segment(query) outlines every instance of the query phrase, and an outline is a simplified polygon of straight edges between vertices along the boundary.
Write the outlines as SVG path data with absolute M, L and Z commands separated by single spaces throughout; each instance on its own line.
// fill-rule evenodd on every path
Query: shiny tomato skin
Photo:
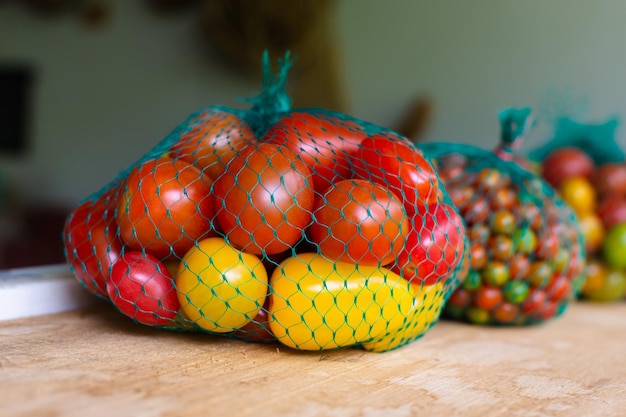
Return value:
M 294 111 L 283 117 L 269 128 L 262 141 L 286 146 L 311 168 L 313 175 L 314 190 L 319 193 L 323 192 L 334 182 L 352 177 L 352 169 L 351 154 L 356 152 L 362 140 L 367 136 L 362 127 L 354 121 L 342 119 L 335 116 Z
M 206 331 L 218 333 L 233 333 L 257 317 L 266 300 L 269 289 L 267 273 L 260 258 L 253 254 L 242 252 L 235 248 L 219 236 L 200 240 L 182 259 L 174 280 L 183 315 L 196 325 Z
M 161 259 L 170 256 L 182 257 L 197 240 L 216 234 L 211 224 L 215 211 L 211 193 L 212 181 L 194 166 L 182 160 L 176 160 L 166 157 L 150 159 L 135 167 L 128 175 L 124 192 L 117 209 L 117 220 L 122 240 L 132 250 L 143 250 Z
M 429 204 L 425 212 L 415 214 L 412 218 L 412 222 L 405 246 L 400 253 L 397 261 L 392 270 L 412 282 L 421 282 L 427 285 L 431 285 L 448 278 L 455 272 L 464 255 L 465 238 L 466 232 L 463 220 L 453 207 L 445 203 Z
M 316 202 L 313 222 L 310 228 L 311 239 L 318 245 L 322 254 L 334 260 L 366 265 L 387 265 L 395 260 L 404 245 L 409 228 L 409 222 L 402 204 L 394 193 L 382 186 L 366 180 L 354 179 L 339 181 L 329 188 Z
M 224 111 L 211 109 L 203 112 L 192 122 L 190 127 L 176 142 L 169 151 L 169 156 L 175 159 L 179 158 L 201 169 L 205 175 L 214 180 L 222 173 L 227 163 L 237 152 L 248 144 L 256 142 L 256 138 L 252 131 L 244 120 L 235 114 Z
M 113 265 L 110 278 L 107 282 L 107 292 L 112 303 L 124 314 L 140 323 L 151 326 L 157 326 L 166 324 L 176 317 L 180 307 L 176 291 L 174 287 L 172 276 L 165 266 L 154 256 L 137 251 L 130 251 L 124 253 Z
M 408 213 L 412 214 L 422 206 L 437 202 L 439 198 L 438 193 L 439 188 L 438 179 L 433 166 L 424 156 L 420 150 L 401 140 L 381 135 L 373 135 L 363 140 L 355 159 L 356 173 L 360 178 L 371 180 L 387 187 L 402 199 Z
M 230 244 L 248 253 L 272 255 L 285 251 L 296 244 L 303 236 L 303 231 L 310 223 L 314 200 L 314 191 L 312 187 L 312 174 L 310 168 L 289 149 L 279 145 L 263 143 L 248 146 L 231 159 L 223 174 L 216 179 L 213 190 L 213 196 L 217 210 L 217 221 L 221 230 L 227 237 Z
M 119 184 L 114 184 L 111 189 L 94 200 L 88 200 L 80 204 L 71 212 L 66 221 L 63 234 L 65 254 L 66 259 L 78 281 L 90 292 L 103 298 L 107 298 L 106 283 L 112 265 L 120 255 L 122 248 L 122 244 L 117 235 L 117 226 L 115 222 L 115 209 L 119 192 Z

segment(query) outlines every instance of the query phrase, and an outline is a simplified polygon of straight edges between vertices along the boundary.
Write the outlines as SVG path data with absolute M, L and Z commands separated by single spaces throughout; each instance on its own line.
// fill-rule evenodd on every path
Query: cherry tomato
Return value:
M 118 258 L 122 249 L 122 244 L 117 235 L 117 226 L 115 222 L 115 209 L 119 192 L 119 184 L 115 184 L 110 190 L 104 193 L 95 200 L 87 200 L 75 208 L 67 218 L 64 228 L 63 236 L 66 259 L 78 281 L 90 292 L 103 298 L 107 298 L 106 281 L 109 276 L 111 267 Z
M 256 142 L 255 136 L 243 119 L 233 113 L 217 110 L 208 110 L 203 112 L 190 123 L 190 127 L 171 148 L 169 154 L 174 159 L 181 159 L 199 168 L 209 177 L 214 180 L 222 173 L 228 161 L 247 144 Z
M 541 165 L 542 175 L 546 182 L 555 188 L 559 187 L 564 179 L 576 176 L 591 178 L 594 170 L 594 163 L 590 156 L 580 149 L 573 147 L 562 147 L 554 150 L 545 158 Z
M 514 210 L 514 214 L 521 226 L 527 226 L 534 231 L 538 231 L 544 228 L 544 214 L 537 205 L 529 202 L 530 203 L 523 203 Z
M 471 226 L 477 224 L 486 222 L 491 214 L 491 209 L 488 202 L 486 198 L 482 196 L 477 196 L 474 193 L 473 201 L 462 209 L 461 208 L 461 213 L 466 223 Z
M 606 163 L 601 165 L 596 168 L 593 174 L 593 183 L 595 188 L 599 195 L 604 196 L 611 196 L 609 195 L 624 197 L 626 196 L 626 163 L 620 162 L 622 163 Z
M 399 255 L 397 263 L 391 269 L 411 282 L 422 282 L 427 285 L 432 285 L 439 281 L 449 278 L 455 271 L 464 255 L 465 235 L 465 227 L 461 217 L 453 207 L 445 203 L 430 204 L 424 213 L 414 214 L 412 225 L 408 234 L 406 243 Z
M 504 235 L 500 234 L 492 235 L 487 242 L 488 251 L 493 260 L 505 261 L 509 262 L 514 253 L 514 246 L 513 239 L 509 236 Z
M 506 187 L 497 190 L 491 194 L 489 198 L 491 206 L 495 209 L 502 209 L 509 210 L 513 209 L 517 202 L 517 194 L 513 188 Z
M 545 291 L 538 288 L 530 290 L 527 296 L 525 301 L 521 305 L 522 311 L 527 314 L 533 314 L 541 310 L 548 300 Z
M 467 274 L 466 278 L 463 284 L 462 288 L 468 291 L 474 291 L 478 289 L 482 284 L 482 277 L 480 273 L 476 270 L 470 269 Z
M 503 302 L 495 308 L 493 312 L 493 316 L 496 322 L 502 324 L 509 324 L 513 322 L 517 317 L 519 312 L 519 308 L 515 305 L 507 302 Z
M 152 255 L 136 251 L 130 251 L 124 253 L 112 266 L 111 275 L 106 285 L 107 292 L 112 303 L 124 314 L 140 323 L 152 326 L 164 325 L 176 317 L 180 307 L 176 292 L 174 288 L 172 277 L 165 265 Z
M 470 249 L 469 257 L 470 259 L 470 267 L 475 270 L 480 270 L 486 265 L 488 258 L 486 247 L 482 244 L 478 243 L 472 243 Z
M 510 258 L 509 263 L 509 272 L 512 280 L 521 280 L 526 278 L 530 270 L 530 261 L 529 257 L 523 254 L 515 254 Z
M 556 231 L 552 230 L 549 228 L 540 234 L 537 240 L 536 246 L 535 253 L 539 258 L 548 260 L 556 257 L 559 251 L 561 244 L 561 239 Z
M 447 307 L 452 306 L 456 308 L 464 308 L 468 307 L 471 303 L 471 292 L 463 288 L 460 288 L 452 293 L 447 303 Z
M 277 254 L 295 245 L 303 236 L 303 231 L 310 223 L 315 197 L 312 185 L 311 169 L 290 150 L 282 145 L 265 144 L 249 145 L 231 159 L 224 173 L 214 183 L 214 197 L 217 210 L 217 220 L 220 228 L 234 246 L 247 252 L 257 254 Z
M 549 282 L 551 278 L 554 271 L 550 264 L 548 262 L 537 260 L 531 262 L 529 270 L 528 278 L 528 282 L 532 285 L 539 288 L 544 288 Z
M 597 215 L 601 220 L 606 230 L 607 230 L 621 223 L 626 223 L 626 197 L 619 195 L 608 195 L 600 200 L 597 210 Z
M 128 176 L 123 196 L 120 200 L 117 213 L 117 220 L 122 240 L 132 249 L 137 250 L 143 249 L 159 258 L 164 258 L 170 255 L 182 256 L 197 240 L 214 234 L 211 223 L 214 213 L 214 206 L 211 197 L 211 180 L 197 168 L 187 162 L 164 157 L 157 159 L 150 159 L 135 167 Z
M 470 242 L 483 243 L 483 244 L 487 243 L 490 239 L 490 230 L 487 224 L 478 224 L 472 226 L 467 229 L 467 237 Z
M 524 228 L 519 228 L 514 231 L 512 236 L 514 244 L 515 251 L 520 254 L 529 255 L 534 253 L 537 247 L 537 237 L 535 233 L 531 228 L 527 227 L 522 227 Z
M 311 239 L 318 245 L 322 254 L 332 259 L 364 265 L 386 265 L 395 260 L 404 246 L 409 227 L 409 222 L 401 202 L 389 189 L 365 180 L 356 179 L 339 181 L 328 189 L 316 202 L 313 222 L 310 228 Z
M 501 286 L 508 282 L 510 277 L 508 264 L 501 261 L 492 260 L 487 262 L 482 272 L 482 277 L 484 281 L 487 285 L 496 286 L 500 287 Z
M 503 294 L 501 288 L 492 287 L 486 286 L 481 286 L 478 290 L 474 292 L 474 304 L 480 308 L 488 311 L 493 309 L 500 304 L 503 300 Z
M 505 299 L 509 302 L 515 304 L 520 304 L 525 301 L 528 296 L 529 290 L 529 285 L 526 281 L 520 280 L 508 282 L 503 288 L 504 294 Z
M 354 122 L 330 115 L 294 111 L 280 119 L 270 127 L 261 142 L 286 146 L 312 169 L 314 190 L 322 194 L 330 185 L 339 180 L 352 178 L 352 169 L 351 154 L 357 150 L 359 145 L 366 135 L 361 126 Z
M 419 207 L 438 202 L 439 185 L 437 177 L 432 165 L 425 157 L 421 151 L 407 142 L 381 135 L 373 135 L 363 140 L 355 159 L 355 173 L 361 178 L 375 182 L 387 187 L 401 199 L 407 211 L 411 216 Z
M 448 188 L 449 195 L 452 202 L 459 210 L 463 211 L 471 204 L 473 199 L 475 195 L 475 190 L 472 186 L 468 185 L 464 185 L 464 186 Z
M 491 230 L 497 233 L 507 234 L 508 235 L 512 234 L 515 229 L 516 224 L 514 215 L 510 211 L 506 210 L 499 210 L 491 214 L 490 222 Z
M 572 294 L 572 286 L 571 281 L 568 276 L 558 274 L 553 277 L 551 281 L 546 288 L 546 293 L 550 301 L 554 302 L 558 302 L 566 298 Z
M 483 308 L 472 306 L 467 309 L 467 318 L 471 323 L 478 324 L 487 324 L 491 320 L 491 316 L 489 311 Z
M 205 330 L 217 333 L 231 332 L 241 328 L 256 317 L 264 304 L 268 291 L 268 280 L 267 273 L 261 261 L 257 256 L 237 250 L 220 237 L 212 237 L 200 241 L 184 255 L 175 278 L 176 288 L 181 307 L 186 317 Z
M 508 186 L 510 182 L 510 176 L 495 168 L 484 168 L 478 172 L 475 179 L 477 187 L 481 195 L 490 195 L 497 190 Z

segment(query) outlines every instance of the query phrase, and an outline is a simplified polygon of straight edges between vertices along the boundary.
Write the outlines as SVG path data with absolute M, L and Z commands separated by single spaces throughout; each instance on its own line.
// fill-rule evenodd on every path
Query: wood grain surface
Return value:
M 409 345 L 387 353 L 369 353 L 356 349 L 320 352 L 298 352 L 276 345 L 258 345 L 215 336 L 153 329 L 132 323 L 104 302 L 87 309 L 51 315 L 0 322 L 0 416 L 58 416 L 108 417 L 199 416 L 397 417 L 414 416 L 604 416 L 625 416 L 626 404 L 626 307 L 623 303 L 609 305 L 575 304 L 561 317 L 540 326 L 521 328 L 485 328 L 442 320 L 421 339 Z

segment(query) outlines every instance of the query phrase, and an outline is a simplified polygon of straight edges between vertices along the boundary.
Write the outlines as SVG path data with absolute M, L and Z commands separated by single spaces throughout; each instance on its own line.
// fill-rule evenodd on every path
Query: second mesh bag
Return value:
M 512 151 L 519 146 L 525 131 L 531 125 L 530 109 L 507 109 L 500 114 L 502 141 L 494 152 L 469 145 L 448 143 L 426 143 L 419 146 L 433 160 L 448 192 L 464 218 L 471 247 L 469 251 L 470 266 L 468 274 L 463 283 L 453 294 L 445 307 L 444 314 L 448 317 L 478 324 L 519 325 L 538 323 L 561 314 L 575 297 L 582 282 L 585 263 L 584 245 L 575 214 L 541 178 L 525 169 L 516 161 Z
M 222 106 L 209 106 L 191 115 L 168 136 L 104 188 L 85 199 L 68 217 L 64 234 L 67 258 L 77 279 L 88 290 L 114 304 L 120 312 L 145 325 L 211 333 L 253 341 L 277 341 L 296 350 L 322 350 L 354 346 L 373 351 L 387 351 L 418 339 L 438 320 L 444 304 L 459 280 L 467 243 L 463 221 L 449 199 L 430 161 L 408 140 L 388 130 L 342 114 L 321 109 L 291 109 L 289 96 L 284 91 L 290 60 L 282 61 L 279 75 L 273 76 L 266 56 L 263 93 L 253 99 L 250 110 L 236 110 Z

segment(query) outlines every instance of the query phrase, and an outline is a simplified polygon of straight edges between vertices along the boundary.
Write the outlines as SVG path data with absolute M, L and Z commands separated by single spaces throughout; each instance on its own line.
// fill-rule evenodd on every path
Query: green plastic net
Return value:
M 580 292 L 580 298 L 597 302 L 610 302 L 623 300 L 626 295 L 626 156 L 616 136 L 616 132 L 619 125 L 617 117 L 598 123 L 585 123 L 564 117 L 556 123 L 553 135 L 539 147 L 529 152 L 529 158 L 535 161 L 544 180 L 550 184 L 577 215 L 584 240 L 588 257 L 584 283 Z
M 276 342 L 298 350 L 319 350 L 356 347 L 379 352 L 394 349 L 422 337 L 437 321 L 445 303 L 465 273 L 468 243 L 463 222 L 431 163 L 414 144 L 392 131 L 342 114 L 321 109 L 291 109 L 285 86 L 291 59 L 279 60 L 279 72 L 273 75 L 267 55 L 263 56 L 264 92 L 251 100 L 250 110 L 237 110 L 222 106 L 210 106 L 195 112 L 138 161 L 76 207 L 67 219 L 64 235 L 67 259 L 78 281 L 90 292 L 111 302 L 119 311 L 141 324 L 169 329 L 204 332 L 258 342 Z
M 523 325 L 542 322 L 559 315 L 575 297 L 581 284 L 586 257 L 577 219 L 572 211 L 541 178 L 514 162 L 514 152 L 520 145 L 532 121 L 530 109 L 506 109 L 501 113 L 502 141 L 493 152 L 469 145 L 450 143 L 426 143 L 419 146 L 434 161 L 441 179 L 464 219 L 470 244 L 469 255 L 469 271 L 461 286 L 456 289 L 445 306 L 444 315 L 450 318 L 483 325 Z

